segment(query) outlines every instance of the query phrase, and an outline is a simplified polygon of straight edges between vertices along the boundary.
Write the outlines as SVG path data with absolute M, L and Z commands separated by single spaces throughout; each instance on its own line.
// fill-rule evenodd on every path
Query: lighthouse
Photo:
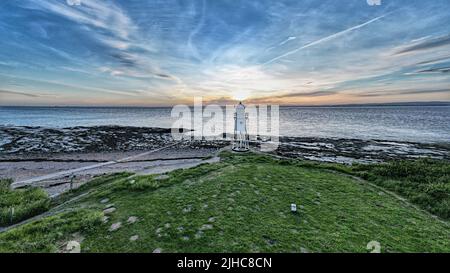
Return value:
M 239 102 L 239 104 L 235 106 L 234 122 L 235 120 L 234 133 L 234 140 L 232 149 L 235 151 L 240 152 L 244 152 L 249 150 L 249 137 L 247 131 L 247 124 L 248 116 L 245 112 L 245 106 L 241 103 L 243 102 Z

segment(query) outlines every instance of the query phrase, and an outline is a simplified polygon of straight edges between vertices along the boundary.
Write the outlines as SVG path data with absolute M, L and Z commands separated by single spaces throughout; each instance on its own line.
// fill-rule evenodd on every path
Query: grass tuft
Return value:
M 27 219 L 44 212 L 50 208 L 50 199 L 45 191 L 39 188 L 14 189 L 14 190 L 10 189 L 11 180 L 0 180 L 0 226 L 3 227 L 11 225 Z
M 80 232 L 87 233 L 95 229 L 101 222 L 103 216 L 102 212 L 90 210 L 82 209 L 76 211 L 61 213 L 57 215 L 48 217 L 19 227 L 0 234 L 0 253 L 7 253 L 11 252 L 18 253 L 47 252 L 58 252 L 64 245 L 64 241 L 70 239 L 71 234 Z

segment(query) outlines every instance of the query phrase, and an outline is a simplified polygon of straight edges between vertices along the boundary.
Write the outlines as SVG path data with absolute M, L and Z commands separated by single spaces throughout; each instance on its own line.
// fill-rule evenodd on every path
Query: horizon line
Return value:
M 339 107 L 362 106 L 450 106 L 450 100 L 448 101 L 416 101 L 394 102 L 370 103 L 360 103 L 338 104 L 309 105 L 285 104 L 273 104 L 267 103 L 259 104 L 249 103 L 249 105 L 277 105 L 280 107 L 318 107 L 316 108 L 325 107 Z M 37 108 L 41 107 L 52 108 L 171 108 L 177 105 L 182 105 L 180 104 L 176 104 L 172 105 L 150 106 L 128 105 L 0 105 L 0 107 L 11 107 L 9 108 L 18 107 L 33 107 Z M 204 102 L 203 106 L 210 105 L 217 105 L 223 107 L 231 105 L 235 104 L 219 104 L 213 103 L 209 104 Z M 190 104 L 184 104 L 190 107 L 194 107 L 194 105 Z

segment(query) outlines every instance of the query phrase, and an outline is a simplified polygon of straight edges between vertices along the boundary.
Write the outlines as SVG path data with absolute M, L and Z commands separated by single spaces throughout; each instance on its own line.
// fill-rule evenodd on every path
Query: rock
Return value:
M 159 248 L 155 248 L 157 249 L 154 249 L 152 253 L 161 253 L 162 251 L 163 250 Z
M 80 242 L 76 241 L 69 241 L 66 246 L 66 247 L 65 251 L 68 253 L 81 253 L 81 249 Z
M 137 222 L 138 218 L 134 216 L 130 216 L 127 221 L 127 223 L 133 224 L 133 223 Z
M 119 229 L 120 227 L 121 229 L 122 224 L 121 222 L 117 222 L 117 223 L 112 224 L 109 230 L 110 231 L 115 231 Z
M 163 226 L 166 228 L 170 228 L 171 227 L 170 223 L 167 223 Z
M 130 237 L 130 241 L 135 241 L 139 239 L 139 236 L 137 235 L 133 235 L 135 236 Z
M 169 178 L 169 176 L 167 175 L 160 175 L 156 177 L 155 180 L 165 180 Z
M 104 214 L 111 214 L 112 213 L 117 209 L 113 207 L 109 208 L 108 208 L 104 210 L 103 211 Z
M 203 231 L 199 231 L 195 234 L 194 238 L 195 236 L 195 239 L 199 239 L 203 236 L 204 232 Z
M 103 223 L 107 223 L 109 221 L 109 217 L 107 216 L 103 216 L 102 221 Z
M 183 209 L 183 213 L 187 213 L 191 211 L 193 209 L 191 208 L 193 207 L 189 206 Z
M 215 217 L 210 217 L 208 220 L 208 222 L 215 222 Z
M 300 249 L 301 253 L 309 253 L 309 251 L 305 248 L 301 247 Z
M 114 206 L 114 204 L 107 204 L 106 206 L 105 204 L 105 209 L 110 208 Z
M 105 203 L 109 202 L 109 199 L 107 198 L 103 199 L 99 202 L 102 204 L 106 204 Z
M 213 226 L 209 224 L 205 224 L 199 229 L 202 230 L 209 230 L 213 228 Z
M 132 180 L 129 181 L 130 184 L 134 184 L 136 182 L 134 179 Z

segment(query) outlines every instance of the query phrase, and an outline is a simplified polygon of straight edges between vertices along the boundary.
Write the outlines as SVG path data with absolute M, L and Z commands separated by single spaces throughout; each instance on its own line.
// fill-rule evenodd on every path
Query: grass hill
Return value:
M 383 169 L 376 169 L 285 160 L 258 154 L 239 155 L 223 151 L 221 163 L 205 164 L 191 169 L 179 170 L 161 176 L 135 176 L 123 173 L 101 177 L 78 189 L 68 193 L 53 201 L 52 207 L 45 216 L 0 233 L 0 252 L 53 252 L 62 251 L 69 240 L 81 242 L 81 252 L 346 252 L 368 252 L 367 244 L 372 241 L 380 242 L 382 252 L 450 252 L 450 231 L 448 221 L 440 219 L 412 205 L 407 201 L 380 187 L 349 174 L 360 174 L 376 184 L 382 185 Z M 298 204 L 298 212 L 293 214 L 290 210 L 290 203 Z M 444 201 L 439 202 L 445 209 L 446 193 L 444 188 Z

